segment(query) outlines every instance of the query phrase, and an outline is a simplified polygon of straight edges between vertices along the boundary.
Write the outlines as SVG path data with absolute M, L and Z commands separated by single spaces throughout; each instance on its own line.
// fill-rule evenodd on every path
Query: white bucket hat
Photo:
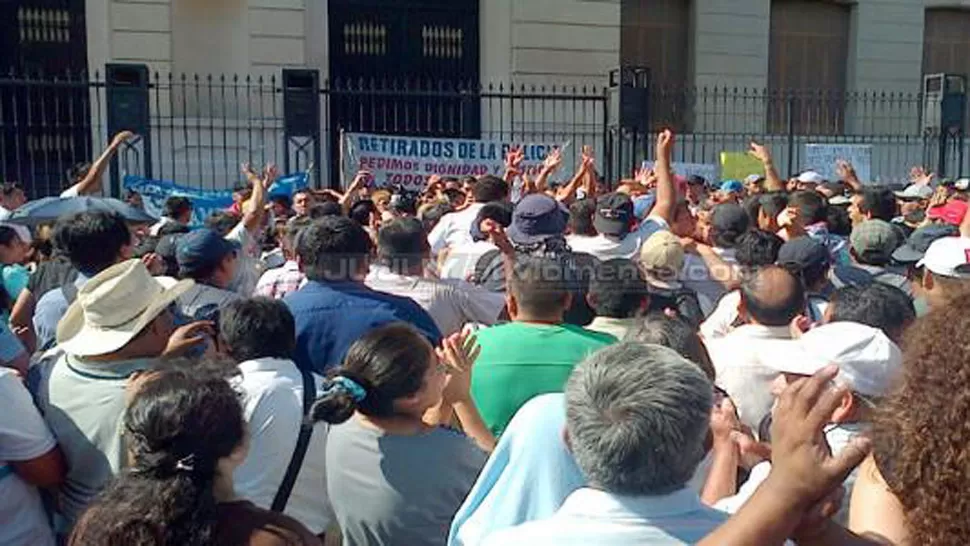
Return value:
M 70 306 L 58 325 L 56 336 L 57 344 L 68 354 L 79 356 L 94 356 L 112 353 L 127 345 L 134 338 L 172 303 L 195 284 L 192 280 L 177 281 L 170 278 L 154 278 L 140 260 L 132 259 L 112 266 L 90 279 L 78 292 L 76 301 Z

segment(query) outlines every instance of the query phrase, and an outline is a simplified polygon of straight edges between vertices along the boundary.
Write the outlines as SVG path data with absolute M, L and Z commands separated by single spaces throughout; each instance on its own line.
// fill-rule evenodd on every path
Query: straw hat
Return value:
M 117 351 L 126 345 L 178 298 L 195 284 L 192 280 L 177 281 L 170 278 L 154 278 L 140 260 L 129 260 L 110 267 L 89 280 L 78 292 L 76 301 L 70 306 L 58 325 L 56 336 L 57 344 L 68 354 L 79 356 L 92 356 L 108 354 Z

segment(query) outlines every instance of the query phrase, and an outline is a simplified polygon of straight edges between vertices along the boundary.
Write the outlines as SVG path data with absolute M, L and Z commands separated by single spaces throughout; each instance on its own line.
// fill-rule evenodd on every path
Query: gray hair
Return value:
M 598 351 L 579 364 L 572 373 L 565 390 L 568 435 L 573 454 L 590 485 L 612 493 L 631 495 L 654 495 L 670 493 L 683 487 L 691 478 L 705 454 L 704 444 L 708 433 L 712 398 L 712 384 L 696 366 L 669 348 L 632 342 L 624 342 Z

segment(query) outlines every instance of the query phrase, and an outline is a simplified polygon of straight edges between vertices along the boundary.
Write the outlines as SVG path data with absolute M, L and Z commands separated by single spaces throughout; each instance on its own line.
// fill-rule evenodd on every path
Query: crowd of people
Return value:
M 654 166 L 615 182 L 601 179 L 591 150 L 585 147 L 569 180 L 558 180 L 563 154 L 554 149 L 533 178 L 515 149 L 507 155 L 505 177 L 431 178 L 420 192 L 380 187 L 362 170 L 344 191 L 307 189 L 269 199 L 277 169 L 244 166 L 232 207 L 192 227 L 192 200 L 173 195 L 156 224 L 134 223 L 118 212 L 85 211 L 28 230 L 15 219 L 26 198 L 20 185 L 8 182 L 0 190 L 0 248 L 0 389 L 8 406 L 0 417 L 0 544 L 6 545 L 453 546 L 529 544 L 874 545 L 961 544 L 970 539 L 964 488 L 970 486 L 969 345 L 961 340 L 970 326 L 970 180 L 940 180 L 918 168 L 899 192 L 858 179 L 852 165 L 839 161 L 837 181 L 811 171 L 780 178 L 768 149 L 753 142 L 750 152 L 764 167 L 743 181 L 680 176 L 670 168 L 676 136 L 666 130 L 657 135 Z M 98 161 L 75 172 L 63 199 L 99 192 L 105 164 L 129 135 L 121 133 Z

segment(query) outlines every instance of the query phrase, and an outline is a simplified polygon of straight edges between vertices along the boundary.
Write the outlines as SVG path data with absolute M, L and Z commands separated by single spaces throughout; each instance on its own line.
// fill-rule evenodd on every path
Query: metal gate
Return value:
M 479 67 L 479 0 L 331 0 L 329 4 L 329 45 L 330 59 L 329 124 L 333 165 L 338 160 L 340 131 L 387 133 L 436 137 L 456 137 L 477 138 L 480 134 Z
M 5 181 L 21 181 L 31 196 L 52 194 L 64 184 L 66 170 L 76 162 L 91 160 L 90 106 L 89 89 L 86 81 L 87 59 L 84 0 L 0 0 L 0 126 L 0 145 L 7 151 L 0 165 L 0 178 Z

